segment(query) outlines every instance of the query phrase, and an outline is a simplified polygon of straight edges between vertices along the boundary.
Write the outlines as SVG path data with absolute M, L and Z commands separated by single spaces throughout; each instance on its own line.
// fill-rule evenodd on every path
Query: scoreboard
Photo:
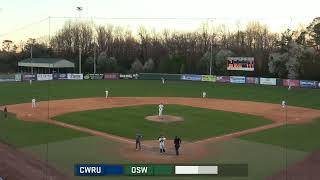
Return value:
M 191 175 L 202 175 L 225 176 L 235 176 L 244 177 L 248 176 L 248 164 L 222 164 L 200 165 L 182 165 L 148 164 L 126 164 L 122 165 L 106 164 L 76 164 L 75 167 L 75 176 L 168 176 Z
M 232 70 L 249 71 L 254 71 L 254 57 L 229 57 L 227 58 L 228 64 L 227 70 Z

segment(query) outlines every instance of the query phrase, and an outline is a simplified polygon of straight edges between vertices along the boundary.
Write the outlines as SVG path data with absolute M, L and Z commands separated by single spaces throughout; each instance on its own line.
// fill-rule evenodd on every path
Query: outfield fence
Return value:
M 256 77 L 234 76 L 222 76 L 208 75 L 186 74 L 177 74 L 155 73 L 139 73 L 129 74 L 115 73 L 93 74 L 85 74 L 65 73 L 43 74 L 24 74 L 18 73 L 16 74 L 5 74 L 0 75 L 0 82 L 10 82 L 31 81 L 29 80 L 36 81 L 65 80 L 111 80 L 128 79 L 151 80 L 159 80 L 159 81 L 163 79 L 167 80 L 184 81 L 196 81 L 207 82 L 220 83 L 243 84 L 258 84 L 262 85 L 291 87 L 304 88 L 320 88 L 320 81 L 308 80 L 285 79 L 275 78 Z

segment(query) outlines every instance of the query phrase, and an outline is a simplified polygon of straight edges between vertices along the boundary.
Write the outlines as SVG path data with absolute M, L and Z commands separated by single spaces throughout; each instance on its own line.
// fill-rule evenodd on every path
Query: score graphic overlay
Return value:
M 227 58 L 228 64 L 227 70 L 232 70 L 249 71 L 254 71 L 254 57 L 229 57 Z
M 248 164 L 227 164 L 205 165 L 179 165 L 147 164 L 137 164 L 117 165 L 95 164 L 76 164 L 75 167 L 75 176 L 168 176 L 191 175 L 203 175 L 226 176 L 237 176 L 244 177 L 248 176 Z

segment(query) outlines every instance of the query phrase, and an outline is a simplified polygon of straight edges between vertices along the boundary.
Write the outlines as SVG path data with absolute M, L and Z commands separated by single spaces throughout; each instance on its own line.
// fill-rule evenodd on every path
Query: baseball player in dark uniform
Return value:
M 4 118 L 7 118 L 7 107 L 5 105 L 4 110 Z
M 142 135 L 140 133 L 136 133 L 136 150 L 141 150 L 141 145 Z
M 179 153 L 179 149 L 181 144 L 181 139 L 177 136 L 175 136 L 174 142 L 176 154 L 178 157 Z

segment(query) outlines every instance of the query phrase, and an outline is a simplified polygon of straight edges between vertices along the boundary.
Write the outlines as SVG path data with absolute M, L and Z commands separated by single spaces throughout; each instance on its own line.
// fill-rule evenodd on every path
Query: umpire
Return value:
M 141 135 L 138 131 L 138 133 L 136 133 L 136 150 L 141 150 L 141 146 L 142 134 Z
M 177 136 L 175 136 L 174 142 L 176 154 L 178 157 L 179 153 L 179 149 L 181 144 L 181 139 Z

